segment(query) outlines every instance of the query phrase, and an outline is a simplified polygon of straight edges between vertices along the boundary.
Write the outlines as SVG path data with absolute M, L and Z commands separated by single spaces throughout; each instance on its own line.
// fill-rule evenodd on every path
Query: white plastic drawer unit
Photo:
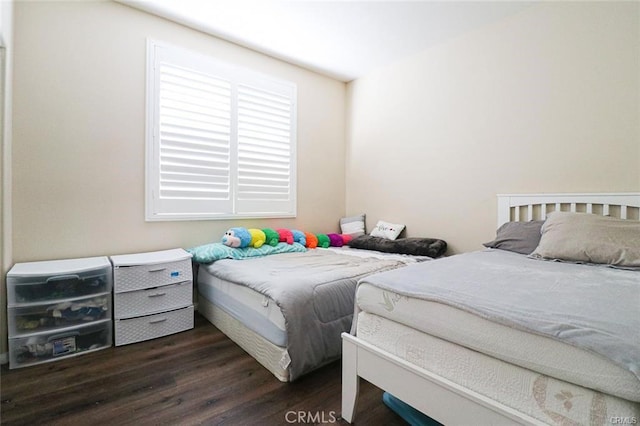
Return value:
M 194 324 L 193 293 L 193 279 L 191 255 L 182 248 L 161 251 L 114 256 L 110 256 L 114 270 L 114 333 L 115 345 L 118 346 L 166 336 L 193 328 Z
M 17 368 L 65 358 L 112 346 L 112 267 L 107 257 L 90 258 L 22 263 L 15 264 L 7 274 L 7 313 L 10 368 Z
M 48 362 L 106 348 L 112 346 L 112 324 L 110 319 L 91 323 L 80 326 L 61 329 L 45 333 L 38 333 L 9 339 L 10 363 L 10 368 L 16 368 Z
M 7 273 L 7 294 L 9 306 L 24 303 L 44 302 L 77 297 L 100 294 L 111 292 L 112 284 L 112 271 L 110 262 L 105 256 L 96 258 L 76 259 L 22 263 L 18 263 Z

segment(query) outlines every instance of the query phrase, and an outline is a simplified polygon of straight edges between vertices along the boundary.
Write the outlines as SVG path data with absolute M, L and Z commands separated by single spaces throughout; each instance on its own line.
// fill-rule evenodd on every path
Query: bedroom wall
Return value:
M 407 236 L 429 236 L 447 239 L 452 253 L 476 250 L 495 236 L 497 193 L 640 191 L 640 4 L 633 2 L 541 2 L 520 13 L 451 40 L 373 72 L 347 85 L 347 151 L 346 168 L 347 214 L 367 213 L 367 231 L 380 219 L 407 225 Z
M 114 2 L 20 2 L 15 5 L 15 45 L 13 192 L 13 258 L 14 262 L 127 253 L 197 245 L 218 240 L 229 226 L 294 227 L 316 232 L 333 232 L 345 210 L 344 163 L 345 84 Z M 147 223 L 144 218 L 145 79 L 146 37 L 182 46 L 298 83 L 298 217 L 290 220 L 161 222 Z

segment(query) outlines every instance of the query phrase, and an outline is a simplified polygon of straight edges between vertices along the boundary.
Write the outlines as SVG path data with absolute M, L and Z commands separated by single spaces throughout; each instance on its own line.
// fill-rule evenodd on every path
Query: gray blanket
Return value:
M 403 261 L 356 257 L 338 254 L 332 251 L 319 249 L 302 253 L 288 253 L 244 260 L 221 260 L 205 267 L 213 275 L 224 280 L 247 286 L 273 299 L 279 306 L 284 316 L 287 333 L 287 350 L 291 359 L 289 367 L 290 380 L 295 380 L 305 373 L 340 357 L 341 353 L 341 333 L 349 331 L 352 323 L 355 289 L 358 279 L 375 272 L 392 269 L 404 265 Z
M 606 266 L 564 263 L 532 259 L 522 255 L 498 250 L 487 250 L 458 255 L 443 259 L 370 276 L 362 280 L 378 287 L 403 295 L 444 303 L 505 325 L 553 338 L 596 353 L 631 371 L 640 379 L 640 271 L 617 270 Z

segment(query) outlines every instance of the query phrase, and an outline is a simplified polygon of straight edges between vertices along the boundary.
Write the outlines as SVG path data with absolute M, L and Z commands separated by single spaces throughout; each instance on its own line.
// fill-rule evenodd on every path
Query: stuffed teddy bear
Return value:
M 251 235 L 246 228 L 238 227 L 234 227 L 227 230 L 222 238 L 222 244 L 230 247 L 237 248 L 248 247 L 251 242 Z
M 333 247 L 342 247 L 344 243 L 342 238 L 339 234 L 331 233 L 327 235 L 330 241 L 330 246 Z
M 259 248 L 264 244 L 266 240 L 266 236 L 264 232 L 262 230 L 253 228 L 254 229 L 247 229 L 251 236 L 251 239 L 250 246 L 255 248 Z
M 284 242 L 288 244 L 293 244 L 294 240 L 292 232 L 290 230 L 282 228 L 276 229 L 277 234 L 278 232 L 279 238 L 279 242 Z
M 291 230 L 292 234 L 293 234 L 294 242 L 296 242 L 301 244 L 304 246 L 306 246 L 306 240 L 305 233 L 301 231 L 297 230 Z
M 330 241 L 329 237 L 325 234 L 317 234 L 318 243 L 318 247 L 325 248 L 331 247 L 330 246 Z
M 306 241 L 305 247 L 312 249 L 316 248 L 318 244 L 318 239 L 315 234 L 304 232 L 305 237 Z
M 279 235 L 274 229 L 268 228 L 263 228 L 262 230 L 265 234 L 266 239 L 265 243 L 271 246 L 276 246 L 279 242 Z

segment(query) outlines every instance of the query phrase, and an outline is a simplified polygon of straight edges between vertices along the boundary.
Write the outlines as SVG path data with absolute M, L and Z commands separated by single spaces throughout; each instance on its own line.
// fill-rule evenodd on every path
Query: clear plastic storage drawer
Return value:
M 112 324 L 110 319 L 86 325 L 44 333 L 40 333 L 9 339 L 10 368 L 18 368 L 56 360 L 77 355 L 88 352 L 106 348 L 112 346 Z
M 27 303 L 44 302 L 93 295 L 110 292 L 112 288 L 112 266 L 106 257 L 99 258 L 93 258 L 51 261 L 16 264 L 7 275 L 7 293 L 9 306 Z
M 101 295 L 90 297 L 69 299 L 61 301 L 26 305 L 8 308 L 8 323 L 10 336 L 16 337 L 20 335 L 29 334 L 85 324 L 111 318 L 111 293 Z

